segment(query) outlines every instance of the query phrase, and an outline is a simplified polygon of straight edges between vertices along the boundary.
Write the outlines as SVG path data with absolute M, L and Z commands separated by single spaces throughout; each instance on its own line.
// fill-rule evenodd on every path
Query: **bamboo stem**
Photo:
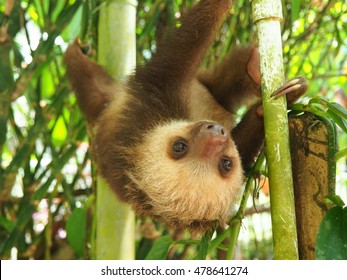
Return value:
M 118 0 L 116 1 L 106 1 L 101 5 L 99 21 L 98 62 L 104 66 L 113 77 L 114 79 L 119 81 L 132 70 L 136 62 L 135 28 L 136 16 L 136 2 L 128 0 Z M 135 215 L 129 206 L 119 201 L 106 183 L 99 176 L 97 190 L 97 206 L 96 259 L 134 259 L 135 255 Z
M 265 139 L 267 160 L 269 171 L 270 197 L 273 234 L 274 252 L 275 259 L 298 259 L 298 249 L 294 200 L 293 183 L 290 153 L 286 97 L 283 97 L 275 100 L 271 96 L 272 92 L 284 84 L 284 76 L 281 35 L 280 22 L 282 19 L 282 9 L 280 0 L 255 0 L 252 2 L 253 8 L 253 19 L 256 25 L 258 33 L 260 59 L 261 81 L 264 115 Z

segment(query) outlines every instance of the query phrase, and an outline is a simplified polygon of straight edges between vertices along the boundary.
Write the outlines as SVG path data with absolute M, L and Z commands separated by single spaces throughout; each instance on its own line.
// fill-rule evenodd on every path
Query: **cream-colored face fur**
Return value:
M 215 160 L 210 160 L 194 156 L 190 156 L 189 151 L 182 159 L 173 159 L 168 152 L 172 141 L 168 140 L 174 137 L 181 137 L 186 139 L 195 123 L 183 121 L 179 122 L 176 121 L 168 124 L 158 126 L 147 134 L 143 143 L 137 150 L 138 160 L 138 166 L 132 170 L 128 170 L 128 175 L 148 196 L 151 199 L 155 214 L 164 217 L 167 221 L 179 219 L 183 223 L 188 223 L 197 220 L 224 220 L 228 214 L 232 205 L 239 196 L 243 180 L 241 164 L 238 153 L 232 140 L 230 138 L 229 144 L 225 150 L 223 155 L 228 156 L 232 158 L 232 169 L 226 176 L 222 176 L 219 171 L 218 166 L 219 159 Z

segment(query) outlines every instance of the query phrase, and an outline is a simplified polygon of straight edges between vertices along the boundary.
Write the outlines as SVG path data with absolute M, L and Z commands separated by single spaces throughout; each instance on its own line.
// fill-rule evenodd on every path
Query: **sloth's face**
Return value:
M 196 123 L 183 121 L 175 122 L 159 125 L 147 134 L 143 142 L 137 150 L 138 157 L 137 166 L 127 172 L 140 189 L 144 191 L 150 200 L 155 216 L 162 216 L 167 221 L 171 220 L 176 223 L 178 219 L 183 225 L 196 221 L 204 221 L 223 220 L 228 216 L 231 205 L 237 200 L 243 181 L 241 162 L 236 148 L 228 130 L 215 123 L 205 121 Z

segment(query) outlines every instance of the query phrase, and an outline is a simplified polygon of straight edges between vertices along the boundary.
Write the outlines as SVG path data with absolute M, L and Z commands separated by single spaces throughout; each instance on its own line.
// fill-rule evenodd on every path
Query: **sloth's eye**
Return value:
M 186 141 L 182 140 L 178 140 L 174 142 L 172 146 L 172 150 L 174 158 L 178 159 L 182 157 L 187 153 L 188 149 L 188 145 Z
M 231 158 L 227 157 L 223 157 L 220 161 L 219 166 L 219 170 L 222 176 L 226 176 L 230 171 L 232 167 L 232 162 Z

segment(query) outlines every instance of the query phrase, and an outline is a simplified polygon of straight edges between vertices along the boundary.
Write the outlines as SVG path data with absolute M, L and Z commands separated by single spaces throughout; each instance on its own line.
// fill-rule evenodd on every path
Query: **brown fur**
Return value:
M 264 136 L 262 119 L 257 112 L 258 105 L 253 106 L 242 121 L 234 128 L 235 117 L 233 113 L 240 106 L 259 96 L 259 65 L 256 50 L 251 48 L 239 49 L 232 53 L 220 64 L 210 70 L 199 71 L 199 65 L 216 32 L 230 8 L 230 0 L 200 0 L 182 20 L 182 26 L 160 44 L 157 52 L 146 66 L 137 68 L 135 72 L 124 85 L 115 84 L 101 67 L 83 55 L 77 42 L 68 48 L 65 58 L 70 79 L 77 94 L 79 105 L 89 121 L 95 124 L 94 154 L 101 174 L 121 199 L 131 204 L 138 214 L 151 216 L 171 227 L 202 231 L 226 220 L 242 189 L 243 169 L 250 167 L 262 144 Z M 184 139 L 188 144 L 188 152 L 180 159 L 172 157 L 172 144 L 176 139 Z M 229 131 L 227 136 L 202 129 L 211 121 L 222 124 L 223 131 Z M 220 161 L 226 157 L 231 159 L 231 167 L 229 172 L 225 174 L 220 170 Z

